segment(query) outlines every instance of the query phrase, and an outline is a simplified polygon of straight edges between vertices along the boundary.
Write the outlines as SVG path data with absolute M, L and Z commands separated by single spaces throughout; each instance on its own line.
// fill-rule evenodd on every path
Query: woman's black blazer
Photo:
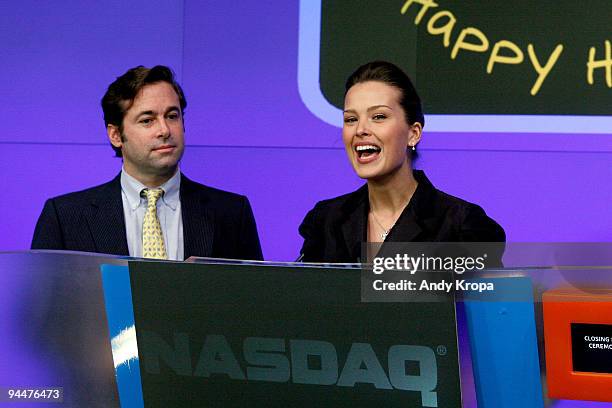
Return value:
M 422 171 L 416 170 L 413 173 L 419 185 L 409 203 L 390 232 L 385 242 L 505 242 L 505 233 L 502 227 L 489 217 L 481 207 L 445 193 L 435 188 Z M 361 243 L 367 240 L 367 219 L 369 208 L 367 184 L 356 191 L 339 197 L 318 202 L 313 209 L 309 211 L 298 230 L 304 239 L 300 257 L 303 262 L 333 262 L 350 263 L 361 262 Z

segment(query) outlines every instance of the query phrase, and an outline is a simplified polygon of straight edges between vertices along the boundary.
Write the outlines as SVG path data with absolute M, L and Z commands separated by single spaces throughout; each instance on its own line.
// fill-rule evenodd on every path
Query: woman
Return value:
M 416 155 L 416 147 L 421 139 L 424 121 L 420 99 L 408 76 L 398 67 L 388 62 L 376 61 L 361 66 L 347 79 L 345 90 L 344 123 L 342 137 L 349 160 L 358 176 L 368 181 L 363 187 L 352 193 L 320 202 L 307 214 L 299 229 L 304 241 L 300 260 L 307 262 L 360 262 L 362 242 L 495 242 L 506 241 L 503 229 L 478 206 L 439 191 L 430 182 L 422 171 L 411 169 Z

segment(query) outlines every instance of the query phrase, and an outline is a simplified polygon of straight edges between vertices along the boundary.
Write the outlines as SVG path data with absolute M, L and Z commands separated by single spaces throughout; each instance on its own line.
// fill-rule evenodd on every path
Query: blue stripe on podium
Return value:
M 129 271 L 128 266 L 102 265 L 101 269 L 106 311 L 109 328 L 120 403 L 122 408 L 143 408 L 144 406 L 137 345 L 136 340 L 135 325 Z

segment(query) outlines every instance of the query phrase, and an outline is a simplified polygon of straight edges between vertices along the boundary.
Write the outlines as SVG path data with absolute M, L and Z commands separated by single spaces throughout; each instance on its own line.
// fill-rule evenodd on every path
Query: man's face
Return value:
M 123 155 L 124 168 L 127 173 L 147 186 L 159 186 L 169 179 L 176 171 L 178 163 L 182 156 L 184 149 L 184 128 L 182 114 L 178 95 L 170 84 L 166 82 L 157 82 L 144 86 L 136 96 L 131 107 L 126 111 L 123 120 L 123 130 L 122 134 L 117 126 L 109 125 L 107 130 L 110 141 L 116 147 L 120 147 Z

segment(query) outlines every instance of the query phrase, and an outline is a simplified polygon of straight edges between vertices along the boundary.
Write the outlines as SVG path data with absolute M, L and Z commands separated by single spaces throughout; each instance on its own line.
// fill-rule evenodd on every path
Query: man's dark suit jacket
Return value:
M 400 216 L 384 242 L 505 242 L 505 233 L 501 226 L 487 216 L 481 207 L 437 190 L 422 172 L 416 169 L 413 173 L 418 182 L 418 186 L 410 202 Z M 327 262 L 355 263 L 361 260 L 361 243 L 367 241 L 367 220 L 369 208 L 367 184 L 356 191 L 339 197 L 319 202 L 308 213 L 298 229 L 304 240 L 300 258 L 305 262 Z
M 121 255 L 129 255 L 125 225 L 121 191 L 120 174 L 110 182 L 83 191 L 71 193 L 47 200 L 36 226 L 31 247 L 33 249 L 46 249 L 69 250 Z M 185 259 L 191 256 L 255 260 L 262 260 L 262 254 L 253 213 L 247 198 L 240 195 L 208 187 L 192 181 L 181 174 L 180 196 L 183 226 Z

